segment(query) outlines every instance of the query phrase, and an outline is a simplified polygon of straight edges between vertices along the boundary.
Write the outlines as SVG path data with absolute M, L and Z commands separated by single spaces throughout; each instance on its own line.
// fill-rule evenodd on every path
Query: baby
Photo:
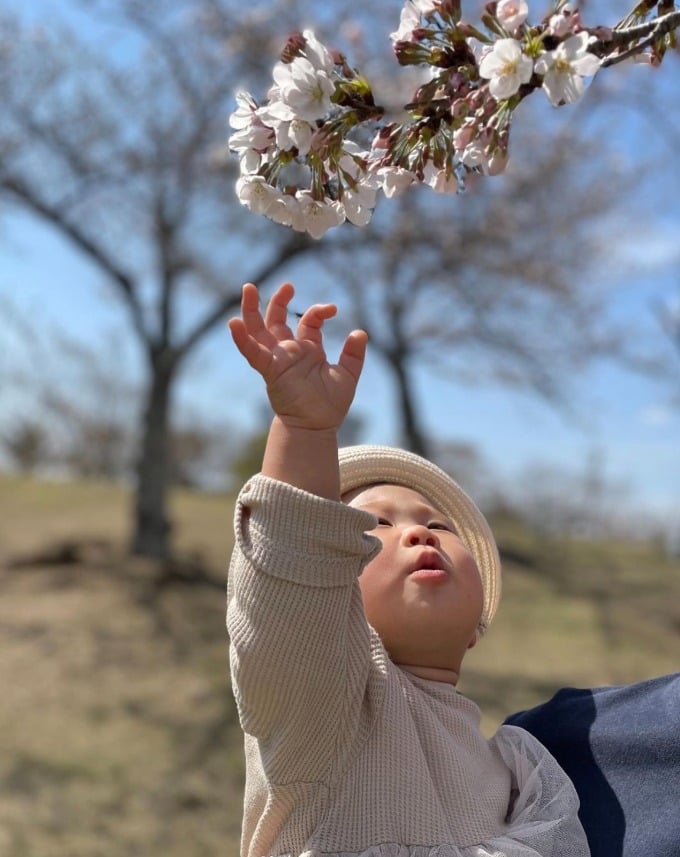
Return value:
M 337 434 L 352 402 L 365 357 L 367 337 L 361 330 L 349 333 L 336 366 L 327 362 L 321 327 L 336 312 L 333 305 L 314 305 L 304 312 L 294 333 L 286 323 L 293 287 L 286 283 L 273 295 L 263 319 L 256 287 L 248 283 L 243 290 L 241 317 L 229 321 L 235 346 L 263 378 L 274 413 L 261 471 L 243 487 L 237 502 L 234 551 L 230 568 L 227 618 L 234 692 L 245 737 L 246 781 L 241 857 L 588 857 L 588 846 L 577 815 L 578 801 L 571 783 L 545 748 L 521 728 L 503 725 L 490 741 L 481 734 L 479 708 L 456 690 L 462 659 L 493 619 L 500 592 L 500 561 L 491 531 L 475 504 L 448 475 L 428 461 L 404 450 L 365 446 L 338 449 Z

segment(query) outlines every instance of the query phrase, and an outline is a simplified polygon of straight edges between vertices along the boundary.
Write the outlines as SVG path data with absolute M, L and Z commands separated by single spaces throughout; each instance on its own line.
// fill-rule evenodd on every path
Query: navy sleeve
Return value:
M 535 708 L 510 716 L 506 722 L 530 731 L 555 757 L 575 785 L 581 804 L 579 815 L 586 832 L 593 857 L 669 857 L 680 854 L 680 672 L 632 685 L 581 690 L 568 688 L 560 691 L 549 701 Z

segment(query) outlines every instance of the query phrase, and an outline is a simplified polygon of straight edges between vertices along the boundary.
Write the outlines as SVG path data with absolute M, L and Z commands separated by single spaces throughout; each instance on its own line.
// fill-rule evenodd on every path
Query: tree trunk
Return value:
M 406 358 L 401 354 L 394 352 L 387 357 L 395 375 L 397 386 L 399 411 L 401 422 L 402 445 L 413 452 L 424 457 L 428 457 L 429 446 L 426 436 L 419 423 L 417 412 L 406 364 Z
M 174 369 L 162 366 L 157 358 L 153 362 L 147 402 L 143 417 L 141 450 L 136 470 L 137 481 L 134 502 L 134 531 L 131 546 L 132 554 L 161 559 L 167 558 L 170 551 L 170 535 L 171 527 L 167 512 L 167 502 L 169 463 L 169 412 L 171 385 L 174 375 Z

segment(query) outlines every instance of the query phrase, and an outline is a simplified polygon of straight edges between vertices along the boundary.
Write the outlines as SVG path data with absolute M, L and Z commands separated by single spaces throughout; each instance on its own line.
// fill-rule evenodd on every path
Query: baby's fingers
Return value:
M 348 372 L 357 382 L 363 368 L 367 348 L 368 336 L 364 330 L 355 330 L 348 335 L 343 346 L 338 362 L 339 366 Z
M 252 367 L 261 374 L 264 374 L 271 363 L 272 359 L 272 353 L 270 348 L 260 343 L 252 336 L 243 320 L 239 318 L 234 318 L 229 320 L 228 325 L 234 342 L 238 350 Z
M 311 341 L 317 343 L 321 343 L 322 339 L 321 330 L 325 321 L 336 315 L 337 307 L 333 304 L 315 304 L 307 309 L 301 317 L 297 329 L 297 338 Z
M 265 322 L 266 328 L 279 340 L 293 338 L 293 334 L 287 323 L 288 315 L 288 306 L 294 294 L 294 289 L 291 283 L 285 283 L 279 287 L 270 300 L 266 311 Z
M 260 310 L 259 291 L 255 285 L 251 283 L 247 283 L 243 286 L 241 300 L 241 316 L 244 326 L 251 335 L 255 336 L 265 331 L 265 325 Z

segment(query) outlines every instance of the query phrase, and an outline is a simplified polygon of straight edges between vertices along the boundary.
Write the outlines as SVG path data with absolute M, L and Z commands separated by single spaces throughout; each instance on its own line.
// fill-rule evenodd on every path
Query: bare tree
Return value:
M 655 315 L 666 339 L 674 351 L 676 357 L 680 359 L 680 290 L 677 296 L 673 299 L 657 304 L 654 308 Z M 671 377 L 674 382 L 672 396 L 673 404 L 680 405 L 680 373 L 678 373 L 678 361 L 676 360 L 671 371 Z
M 5 11 L 0 21 L 0 204 L 28 213 L 52 228 L 85 257 L 112 299 L 123 305 L 144 358 L 146 373 L 141 442 L 137 457 L 133 552 L 160 557 L 169 552 L 167 504 L 170 411 L 176 380 L 189 355 L 236 305 L 244 272 L 263 283 L 286 262 L 310 247 L 301 236 L 242 215 L 233 193 L 233 173 L 215 163 L 217 147 L 224 148 L 234 89 L 243 74 L 256 72 L 258 63 L 269 65 L 280 44 L 290 3 L 265 16 L 262 7 L 249 10 L 230 0 L 188 0 L 162 8 L 123 0 L 115 3 L 95 3 L 69 11 L 87 17 L 87 25 L 79 29 L 52 21 L 49 30 L 38 28 Z
M 20 472 L 30 474 L 48 462 L 50 457 L 49 440 L 44 427 L 31 419 L 20 419 L 7 429 L 0 438 L 0 443 L 12 460 Z
M 169 550 L 166 498 L 169 476 L 170 419 L 177 380 L 190 357 L 238 303 L 240 283 L 247 278 L 261 283 L 312 250 L 322 247 L 326 265 L 332 252 L 350 253 L 362 266 L 362 283 L 353 285 L 360 324 L 379 314 L 384 324 L 369 326 L 372 339 L 399 383 L 406 444 L 425 452 L 427 443 L 414 399 L 412 372 L 416 361 L 427 361 L 434 371 L 478 381 L 484 377 L 531 384 L 545 395 L 557 397 L 556 368 L 560 360 L 574 370 L 582 358 L 612 348 L 611 335 L 598 329 L 599 313 L 586 289 L 577 290 L 575 274 L 590 245 L 577 225 L 605 209 L 611 186 L 594 182 L 581 160 L 579 173 L 567 170 L 564 151 L 546 158 L 540 177 L 533 168 L 463 198 L 459 204 L 416 193 L 377 217 L 371 229 L 346 232 L 319 245 L 247 213 L 237 204 L 233 190 L 234 172 L 224 155 L 234 88 L 267 76 L 286 32 L 310 21 L 303 0 L 242 5 L 234 0 L 182 0 L 173 4 L 143 4 L 133 0 L 95 0 L 87 4 L 67 4 L 70 12 L 87 18 L 84 28 L 51 22 L 47 32 L 5 12 L 0 19 L 0 205 L 29 214 L 50 226 L 90 262 L 97 280 L 124 310 L 143 357 L 146 375 L 136 473 L 133 551 L 163 557 Z M 355 15 L 383 13 L 389 4 L 377 3 Z M 373 57 L 379 52 L 367 44 L 361 48 Z M 327 29 L 336 11 L 324 12 Z
M 504 178 L 495 182 L 481 181 L 458 199 L 438 198 L 428 189 L 405 196 L 402 205 L 376 220 L 381 252 L 360 249 L 348 276 L 356 323 L 368 330 L 371 342 L 391 371 L 398 393 L 403 443 L 421 454 L 431 454 L 414 379 L 414 370 L 426 363 L 439 385 L 447 378 L 476 384 L 493 382 L 522 387 L 564 406 L 569 400 L 569 380 L 593 359 L 624 356 L 626 339 L 603 320 L 607 296 L 597 285 L 597 267 L 600 262 L 601 221 L 621 199 L 627 184 L 601 160 L 594 158 L 585 141 L 563 130 L 547 144 L 528 137 L 519 146 L 522 152 Z

